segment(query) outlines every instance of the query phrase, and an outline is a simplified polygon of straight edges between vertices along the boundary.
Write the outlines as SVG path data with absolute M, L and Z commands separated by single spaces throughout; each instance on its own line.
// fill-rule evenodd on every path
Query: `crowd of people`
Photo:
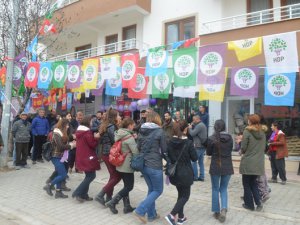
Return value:
M 144 223 L 156 220 L 161 217 L 156 209 L 156 200 L 162 195 L 164 188 L 163 181 L 164 173 L 169 177 L 170 183 L 176 187 L 178 194 L 178 198 L 171 212 L 163 218 L 170 224 L 183 224 L 188 221 L 183 208 L 190 198 L 192 184 L 199 181 L 205 182 L 204 155 L 212 156 L 209 172 L 211 183 L 213 216 L 221 223 L 225 221 L 228 208 L 228 185 L 234 172 L 232 160 L 233 138 L 226 130 L 226 123 L 222 120 L 216 120 L 213 126 L 213 134 L 208 136 L 208 124 L 209 118 L 205 106 L 200 106 L 197 113 L 193 112 L 187 120 L 182 119 L 180 111 L 175 112 L 175 119 L 170 112 L 165 112 L 163 122 L 160 115 L 150 108 L 141 112 L 140 120 L 136 122 L 129 117 L 121 118 L 117 110 L 111 109 L 105 112 L 99 112 L 94 116 L 85 116 L 83 112 L 78 111 L 74 119 L 70 113 L 58 116 L 53 110 L 46 118 L 44 109 L 39 109 L 36 117 L 29 121 L 27 113 L 22 112 L 13 125 L 12 130 L 15 146 L 15 163 L 16 169 L 28 167 L 27 158 L 31 151 L 32 164 L 43 163 L 42 152 L 42 147 L 45 142 L 50 141 L 53 147 L 51 161 L 54 167 L 54 171 L 47 180 L 44 189 L 48 195 L 52 196 L 55 189 L 55 198 L 67 198 L 66 192 L 71 190 L 66 184 L 68 173 L 77 172 L 86 174 L 84 179 L 72 193 L 72 198 L 81 203 L 94 200 L 89 195 L 89 186 L 96 177 L 96 171 L 100 169 L 100 162 L 104 162 L 109 174 L 109 179 L 95 197 L 95 201 L 107 208 L 114 214 L 118 213 L 116 206 L 122 199 L 124 205 L 123 213 L 133 213 L 137 219 Z M 288 155 L 284 132 L 279 129 L 281 125 L 274 121 L 271 128 L 273 133 L 268 140 L 266 134 L 267 126 L 263 124 L 261 116 L 254 114 L 248 116 L 248 124 L 239 140 L 241 159 L 239 172 L 242 176 L 242 181 L 244 192 L 242 198 L 244 202 L 242 206 L 246 209 L 259 211 L 263 210 L 263 203 L 270 198 L 270 190 L 265 173 L 265 154 L 269 154 L 272 170 L 272 177 L 269 182 L 277 183 L 278 173 L 282 185 L 286 184 L 285 159 Z M 134 189 L 134 175 L 136 171 L 131 166 L 132 158 L 140 153 L 144 153 L 144 166 L 141 172 L 148 189 L 147 196 L 135 208 L 131 204 L 129 195 Z M 110 151 L 113 145 L 121 140 L 121 152 L 124 157 L 122 164 L 118 166 L 113 165 L 110 160 Z M 123 185 L 122 189 L 115 193 L 114 188 L 122 179 Z M 170 168 L 175 165 L 175 172 L 171 173 Z

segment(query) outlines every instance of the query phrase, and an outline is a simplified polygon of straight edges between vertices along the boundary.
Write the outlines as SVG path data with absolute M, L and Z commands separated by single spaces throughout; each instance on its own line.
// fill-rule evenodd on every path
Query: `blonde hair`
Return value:
M 162 121 L 158 113 L 157 113 L 153 111 L 151 112 L 149 112 L 146 117 L 146 122 L 151 122 L 156 124 L 160 126 L 162 126 Z

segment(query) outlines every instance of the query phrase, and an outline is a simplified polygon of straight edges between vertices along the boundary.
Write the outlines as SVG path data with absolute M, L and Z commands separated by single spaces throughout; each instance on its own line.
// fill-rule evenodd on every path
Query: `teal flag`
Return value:
M 55 88 L 63 88 L 65 83 L 67 72 L 67 63 L 64 61 L 59 61 L 57 62 L 53 62 L 52 65 L 52 71 L 53 75 L 52 82 L 52 87 Z
M 190 86 L 195 86 L 196 84 L 196 72 L 197 64 L 196 60 L 197 56 L 197 48 L 195 47 L 191 47 L 193 48 L 180 49 L 173 52 L 173 65 L 174 85 L 175 87 Z
M 166 73 L 152 77 L 152 96 L 153 98 L 168 99 L 169 97 L 170 90 L 173 77 L 172 69 L 168 69 Z

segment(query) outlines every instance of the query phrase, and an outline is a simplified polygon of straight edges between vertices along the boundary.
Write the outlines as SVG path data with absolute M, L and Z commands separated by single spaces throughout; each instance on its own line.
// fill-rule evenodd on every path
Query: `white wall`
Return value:
M 179 0 L 152 0 L 151 13 L 144 17 L 144 41 L 152 47 L 158 46 L 164 43 L 164 23 L 192 16 L 196 16 L 196 36 L 200 35 L 199 34 L 201 22 L 213 20 L 221 18 L 222 10 L 220 3 L 220 0 Z
M 247 12 L 247 1 L 245 0 L 222 0 L 222 18 L 235 16 L 248 13 Z

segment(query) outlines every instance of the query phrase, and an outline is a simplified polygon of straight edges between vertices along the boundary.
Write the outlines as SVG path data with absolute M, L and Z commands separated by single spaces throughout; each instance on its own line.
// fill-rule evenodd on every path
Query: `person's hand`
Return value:
M 191 129 L 192 129 L 192 124 L 189 124 L 188 128 Z
M 132 135 L 134 138 L 135 139 L 139 136 L 135 133 Z
M 72 134 L 73 139 L 76 140 L 76 135 L 74 134 Z
M 94 133 L 94 138 L 99 139 L 100 137 L 100 133 L 96 132 L 98 133 Z
M 77 147 L 76 146 L 76 141 L 75 140 L 71 142 L 72 149 L 73 148 Z

